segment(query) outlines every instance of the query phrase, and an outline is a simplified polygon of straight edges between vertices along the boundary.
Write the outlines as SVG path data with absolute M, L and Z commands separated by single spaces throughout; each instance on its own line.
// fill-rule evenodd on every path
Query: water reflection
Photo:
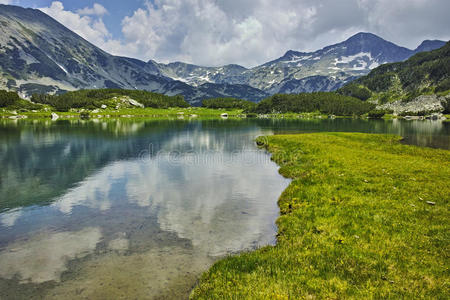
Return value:
M 0 298 L 28 298 L 32 295 L 47 298 L 115 298 L 124 296 L 177 298 L 185 297 L 200 274 L 219 256 L 272 243 L 276 232 L 274 224 L 278 211 L 276 200 L 289 181 L 277 174 L 277 166 L 271 162 L 267 153 L 254 147 L 254 137 L 264 134 L 323 131 L 357 131 L 402 134 L 408 143 L 449 148 L 449 123 L 426 121 L 375 121 L 337 120 L 297 120 L 136 121 L 126 120 L 96 121 L 0 121 L 0 278 Z
M 23 293 L 18 284 L 26 282 L 38 285 L 33 292 L 70 297 L 78 286 L 74 283 L 90 278 L 83 288 L 94 293 L 101 291 L 103 297 L 115 297 L 120 291 L 115 287 L 104 287 L 104 280 L 116 281 L 115 276 L 107 277 L 119 264 L 128 276 L 121 281 L 136 291 L 136 282 L 141 282 L 139 289 L 146 290 L 149 284 L 155 297 L 174 290 L 170 288 L 175 283 L 180 286 L 175 291 L 187 293 L 199 274 L 218 256 L 273 243 L 276 230 L 274 224 L 278 211 L 276 199 L 289 182 L 277 174 L 277 167 L 265 152 L 256 148 L 253 141 L 256 136 L 269 133 L 252 124 L 215 122 L 144 122 L 137 127 L 131 122 L 128 127 L 120 122 L 122 128 L 134 128 L 121 135 L 111 124 L 93 123 L 58 123 L 49 127 L 27 126 L 16 132 L 12 131 L 7 137 L 9 144 L 1 156 L 6 165 L 7 183 L 19 185 L 23 178 L 22 197 L 15 199 L 7 196 L 2 204 L 6 211 L 1 214 L 0 265 L 0 283 L 17 288 L 12 293 Z M 44 193 L 36 198 L 36 184 L 48 187 Z M 146 267 L 138 273 L 133 272 L 139 261 Z M 6 209 L 15 205 L 22 206 L 12 210 Z M 163 287 L 156 288 L 161 282 L 167 282 Z M 43 135 L 41 140 L 33 135 Z M 48 252 L 53 243 L 56 247 Z M 154 274 L 155 267 L 160 269 Z
M 4 250 L 0 254 L 0 276 L 7 279 L 19 278 L 20 282 L 27 282 L 40 283 L 48 281 L 59 281 L 61 275 L 67 268 L 67 263 L 70 259 L 79 258 L 87 255 L 93 251 L 100 239 L 101 235 L 99 228 L 86 228 L 76 232 L 59 232 L 50 234 L 44 233 L 33 236 L 28 240 L 17 241 L 11 244 Z

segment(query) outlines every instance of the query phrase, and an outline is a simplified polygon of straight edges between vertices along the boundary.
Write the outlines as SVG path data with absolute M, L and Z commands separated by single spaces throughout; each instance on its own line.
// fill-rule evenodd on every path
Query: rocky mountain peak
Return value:
M 446 43 L 446 42 L 438 40 L 425 40 L 413 51 L 416 53 L 420 52 L 429 51 L 443 47 Z

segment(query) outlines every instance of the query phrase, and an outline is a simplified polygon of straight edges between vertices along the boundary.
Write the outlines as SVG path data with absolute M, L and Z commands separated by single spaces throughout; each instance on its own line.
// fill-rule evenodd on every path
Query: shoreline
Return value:
M 309 134 L 272 136 L 258 138 L 257 143 L 272 153 L 272 158 L 280 167 L 280 174 L 293 180 L 278 199 L 280 215 L 276 221 L 278 227 L 277 244 L 223 259 L 215 263 L 201 278 L 191 294 L 191 299 L 221 298 L 225 297 L 289 299 L 294 298 L 307 298 L 426 297 L 436 298 L 445 297 L 447 276 L 445 270 L 448 260 L 444 254 L 445 250 L 448 214 L 446 195 L 450 193 L 445 183 L 450 176 L 448 165 L 450 154 L 449 150 L 440 150 L 400 144 L 400 136 L 356 133 L 315 133 Z M 432 181 L 430 176 L 438 177 Z
M 107 109 L 101 110 L 99 109 L 91 111 L 82 109 L 65 112 L 60 112 L 51 110 L 29 111 L 6 110 L 4 109 L 0 110 L 0 119 L 22 120 L 27 119 L 37 120 L 38 119 L 53 120 L 62 119 L 60 120 L 81 119 L 85 120 L 94 119 L 140 118 L 159 119 L 197 119 L 212 118 L 225 119 L 229 118 L 234 119 L 244 119 L 248 118 L 259 119 L 349 119 L 357 118 L 371 120 L 389 120 L 393 119 L 416 120 L 433 120 L 446 122 L 450 121 L 450 115 L 408 116 L 400 116 L 387 114 L 380 118 L 372 118 L 365 116 L 344 116 L 326 115 L 318 113 L 285 113 L 263 114 L 246 114 L 240 109 L 212 109 L 200 107 L 191 107 L 187 108 L 170 108 L 166 109 L 154 108 L 136 108 L 117 110 Z

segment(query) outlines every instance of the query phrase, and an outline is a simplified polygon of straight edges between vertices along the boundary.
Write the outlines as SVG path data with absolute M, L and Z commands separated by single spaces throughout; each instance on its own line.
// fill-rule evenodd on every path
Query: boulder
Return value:
M 51 119 L 53 120 L 57 120 L 59 117 L 60 116 L 55 113 L 53 111 L 51 114 Z
M 133 99 L 128 99 L 129 104 L 137 107 L 144 108 L 144 105 Z
M 108 107 L 104 104 L 102 104 L 101 107 L 101 109 L 106 109 Z
M 422 112 L 428 113 L 433 112 L 440 112 L 444 110 L 442 103 L 449 100 L 445 97 L 436 95 L 422 95 L 415 98 L 410 101 L 406 102 L 399 100 L 381 105 L 378 105 L 376 109 L 379 110 L 389 110 L 394 112 L 394 114 L 403 114 L 409 112 L 416 114 Z
M 441 118 L 441 114 L 435 114 L 437 113 L 433 114 L 430 116 L 431 121 L 432 120 L 439 120 Z

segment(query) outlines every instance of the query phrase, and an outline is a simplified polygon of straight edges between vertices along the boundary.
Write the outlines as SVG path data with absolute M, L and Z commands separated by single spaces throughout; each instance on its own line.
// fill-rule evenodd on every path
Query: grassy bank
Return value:
M 241 109 L 232 108 L 228 109 L 217 109 L 201 107 L 173 108 L 129 108 L 111 109 L 111 108 L 91 110 L 83 109 L 72 109 L 66 112 L 59 112 L 53 109 L 49 106 L 45 106 L 39 110 L 0 109 L 0 118 L 13 119 L 17 118 L 44 119 L 52 118 L 52 113 L 57 114 L 60 119 L 66 119 L 81 118 L 82 112 L 88 113 L 89 117 L 97 119 L 102 118 L 145 118 L 168 119 L 213 118 L 220 118 L 223 113 L 227 114 L 229 118 L 254 118 L 259 117 L 277 119 L 325 119 L 330 117 L 316 112 L 312 113 L 293 113 L 273 114 L 259 115 L 246 113 Z M 338 116 L 335 118 L 344 118 Z
M 449 256 L 450 250 L 449 211 L 450 151 L 401 145 L 397 136 L 350 133 L 315 133 L 298 135 L 274 136 L 260 139 L 273 155 L 273 159 L 281 166 L 279 173 L 294 180 L 278 199 L 281 215 L 277 221 L 279 234 L 277 245 L 227 258 L 218 262 L 204 275 L 191 295 L 192 299 L 239 299 L 246 298 L 269 299 L 338 299 L 342 298 L 369 299 L 373 298 L 412 299 L 420 298 L 445 299 L 449 294 Z
M 73 109 L 66 112 L 60 112 L 52 110 L 51 107 L 44 107 L 47 109 L 35 110 L 37 111 L 27 110 L 25 111 L 0 109 L 0 117 L 7 118 L 20 116 L 18 117 L 20 118 L 24 116 L 27 118 L 51 118 L 53 112 L 63 119 L 76 118 L 81 118 L 81 112 L 84 112 L 88 114 L 89 118 L 106 118 L 129 117 L 167 118 L 186 118 L 209 117 L 220 117 L 222 113 L 227 113 L 229 117 L 246 116 L 242 112 L 242 110 L 236 109 L 227 110 L 223 109 L 212 109 L 196 107 L 180 108 L 130 108 L 112 109 L 108 108 L 104 109 L 89 110 L 83 109 Z

